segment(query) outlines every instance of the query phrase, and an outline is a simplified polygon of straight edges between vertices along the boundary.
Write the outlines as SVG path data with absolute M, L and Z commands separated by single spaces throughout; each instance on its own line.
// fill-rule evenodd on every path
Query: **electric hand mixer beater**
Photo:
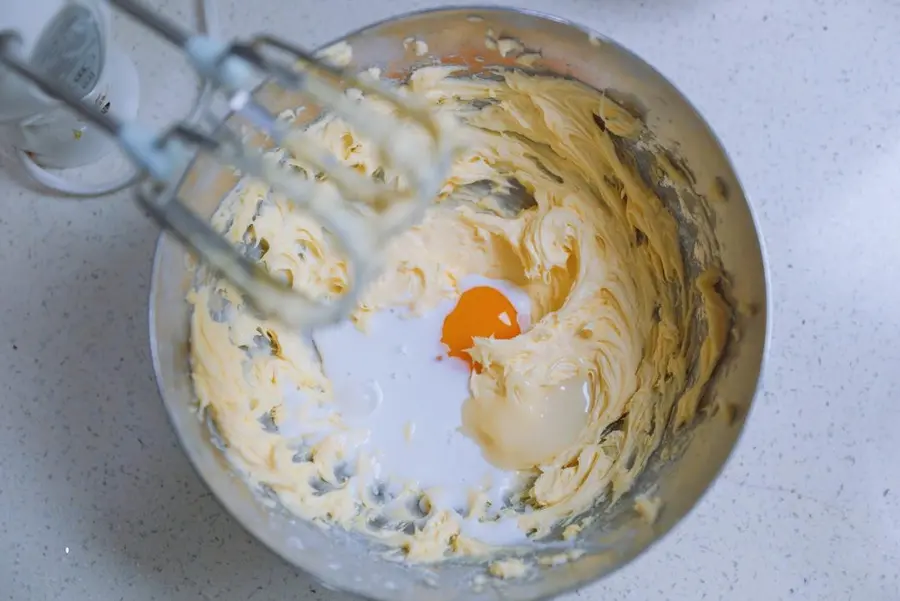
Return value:
M 108 0 L 108 4 L 120 9 L 184 52 L 193 68 L 246 124 L 297 160 L 314 167 L 321 176 L 310 181 L 269 154 L 247 144 L 247 131 L 237 132 L 221 124 L 211 131 L 183 120 L 158 133 L 133 120 L 117 116 L 101 102 L 86 102 L 81 83 L 102 76 L 105 40 L 90 35 L 90 26 L 106 23 L 106 8 L 100 0 L 45 0 L 14 4 L 4 17 L 6 23 L 0 35 L 0 115 L 61 103 L 114 138 L 144 176 L 135 187 L 137 201 L 162 225 L 195 251 L 204 262 L 235 284 L 262 314 L 278 318 L 293 326 L 307 327 L 339 320 L 353 310 L 363 285 L 376 274 L 379 250 L 388 239 L 416 222 L 441 188 L 453 151 L 441 123 L 424 104 L 326 62 L 283 40 L 262 34 L 249 40 L 224 42 L 208 35 L 187 31 L 132 0 Z M 351 280 L 351 289 L 334 299 L 316 299 L 295 290 L 244 256 L 177 197 L 179 177 L 198 153 L 207 153 L 217 161 L 267 183 L 317 220 L 333 234 L 347 258 Z M 252 96 L 261 79 L 301 94 L 351 126 L 355 131 L 377 144 L 385 164 L 401 175 L 389 184 L 357 173 L 301 130 L 269 113 Z M 58 48 L 54 69 L 42 57 L 68 24 L 77 28 L 70 48 Z M 389 115 L 360 102 L 361 95 L 385 100 L 393 109 Z

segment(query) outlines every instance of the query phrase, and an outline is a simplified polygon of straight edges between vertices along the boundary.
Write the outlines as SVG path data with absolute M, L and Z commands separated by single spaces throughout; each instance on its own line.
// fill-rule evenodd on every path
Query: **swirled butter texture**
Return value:
M 304 518 L 366 534 L 409 561 L 436 561 L 459 555 L 485 555 L 500 547 L 543 536 L 558 528 L 577 534 L 579 517 L 598 504 L 613 502 L 629 491 L 666 430 L 692 421 L 727 340 L 732 310 L 719 293 L 721 276 L 709 227 L 694 223 L 695 239 L 685 244 L 676 215 L 623 151 L 629 142 L 639 146 L 647 132 L 641 121 L 601 93 L 573 81 L 501 70 L 492 78 L 454 78 L 453 67 L 427 67 L 413 73 L 406 87 L 462 122 L 456 133 L 465 142 L 442 192 L 419 225 L 393 239 L 382 255 L 383 273 L 367 290 L 349 322 L 309 335 L 254 317 L 229 283 L 207 276 L 192 293 L 191 355 L 196 396 L 215 423 L 230 460 L 249 481 L 274 493 L 286 508 Z M 299 289 L 320 297 L 339 294 L 348 287 L 348 267 L 326 230 L 262 183 L 244 179 L 220 207 L 213 220 L 232 242 L 255 249 L 261 264 Z M 488 287 L 479 306 L 495 303 L 509 336 L 474 336 L 467 356 L 450 357 L 441 342 L 443 324 L 472 286 Z M 379 153 L 337 118 L 324 118 L 308 129 L 356 171 L 389 183 L 397 176 L 384 169 Z M 438 368 L 423 392 L 361 375 L 397 347 L 393 371 L 414 376 Z M 413 465 L 416 453 L 383 453 L 392 444 L 450 445 L 436 465 Z M 677 192 L 690 184 L 662 158 L 656 166 L 659 183 Z M 296 170 L 313 178 L 314 170 L 297 163 Z M 419 338 L 403 339 L 404 331 L 417 328 Z M 370 348 L 367 360 L 347 361 Z M 471 472 L 454 480 L 460 465 Z M 404 356 L 403 340 L 414 340 Z

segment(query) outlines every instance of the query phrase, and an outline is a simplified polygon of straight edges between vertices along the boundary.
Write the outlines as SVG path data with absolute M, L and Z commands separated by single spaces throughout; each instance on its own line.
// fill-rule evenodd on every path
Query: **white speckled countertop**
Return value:
M 624 570 L 566 599 L 774 601 L 778 599 L 900 601 L 900 164 L 900 4 L 895 0 L 560 0 L 553 3 L 524 0 L 519 5 L 551 11 L 586 24 L 630 47 L 670 78 L 700 108 L 731 153 L 760 219 L 771 265 L 773 333 L 767 375 L 743 437 L 726 470 L 695 510 L 663 541 Z M 147 294 L 156 230 L 123 195 L 91 202 L 61 202 L 25 190 L 0 170 L 0 408 L 0 598 L 18 601 L 67 600 L 293 599 L 334 601 L 348 597 L 326 591 L 255 543 L 210 497 L 176 444 L 154 384 L 147 343 Z M 268 30 L 314 45 L 374 20 L 437 2 L 410 0 L 265 0 L 260 3 L 220 0 L 222 25 L 232 34 Z M 115 36 L 136 62 L 143 81 L 141 115 L 155 123 L 173 117 L 191 98 L 171 92 L 191 83 L 182 62 L 130 23 L 119 20 Z M 190 20 L 191 0 L 164 0 L 161 9 Z

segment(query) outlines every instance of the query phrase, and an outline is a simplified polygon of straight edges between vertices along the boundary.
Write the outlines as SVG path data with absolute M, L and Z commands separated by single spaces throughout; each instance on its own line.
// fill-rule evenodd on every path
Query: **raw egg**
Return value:
M 388 492 L 399 495 L 411 483 L 421 490 L 440 491 L 445 501 L 437 502 L 436 492 L 428 497 L 433 506 L 450 510 L 471 507 L 473 489 L 483 490 L 494 506 L 500 506 L 517 481 L 515 472 L 504 471 L 488 462 L 476 440 L 462 431 L 463 406 L 469 396 L 470 371 L 464 363 L 455 360 L 435 361 L 436 356 L 447 357 L 447 348 L 441 341 L 443 324 L 458 302 L 459 298 L 443 300 L 431 311 L 416 316 L 401 308 L 379 311 L 370 315 L 364 331 L 349 320 L 315 330 L 312 334 L 325 374 L 331 383 L 332 399 L 323 410 L 326 416 L 339 417 L 339 427 L 328 421 L 325 429 L 298 411 L 289 414 L 290 427 L 304 431 L 319 427 L 312 435 L 340 434 L 345 459 L 373 479 L 385 485 Z M 460 281 L 461 292 L 477 286 L 489 286 L 500 291 L 517 308 L 522 331 L 528 330 L 530 307 L 528 295 L 508 282 L 475 276 L 468 276 Z
M 463 292 L 454 308 L 446 317 L 443 324 L 441 341 L 448 349 L 448 355 L 464 360 L 472 367 L 473 362 L 468 352 L 474 345 L 474 338 L 479 337 L 499 339 L 510 339 L 521 333 L 515 306 L 501 291 L 489 286 L 476 286 Z

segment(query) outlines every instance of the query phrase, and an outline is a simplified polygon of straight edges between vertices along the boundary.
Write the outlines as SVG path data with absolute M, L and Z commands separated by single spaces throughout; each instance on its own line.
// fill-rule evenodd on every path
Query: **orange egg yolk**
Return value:
M 443 325 L 441 341 L 449 348 L 449 356 L 465 360 L 472 368 L 473 362 L 467 351 L 475 345 L 473 339 L 477 337 L 500 339 L 510 339 L 520 334 L 515 307 L 506 296 L 492 287 L 481 286 L 472 288 L 463 292 L 455 307 L 446 317 Z

